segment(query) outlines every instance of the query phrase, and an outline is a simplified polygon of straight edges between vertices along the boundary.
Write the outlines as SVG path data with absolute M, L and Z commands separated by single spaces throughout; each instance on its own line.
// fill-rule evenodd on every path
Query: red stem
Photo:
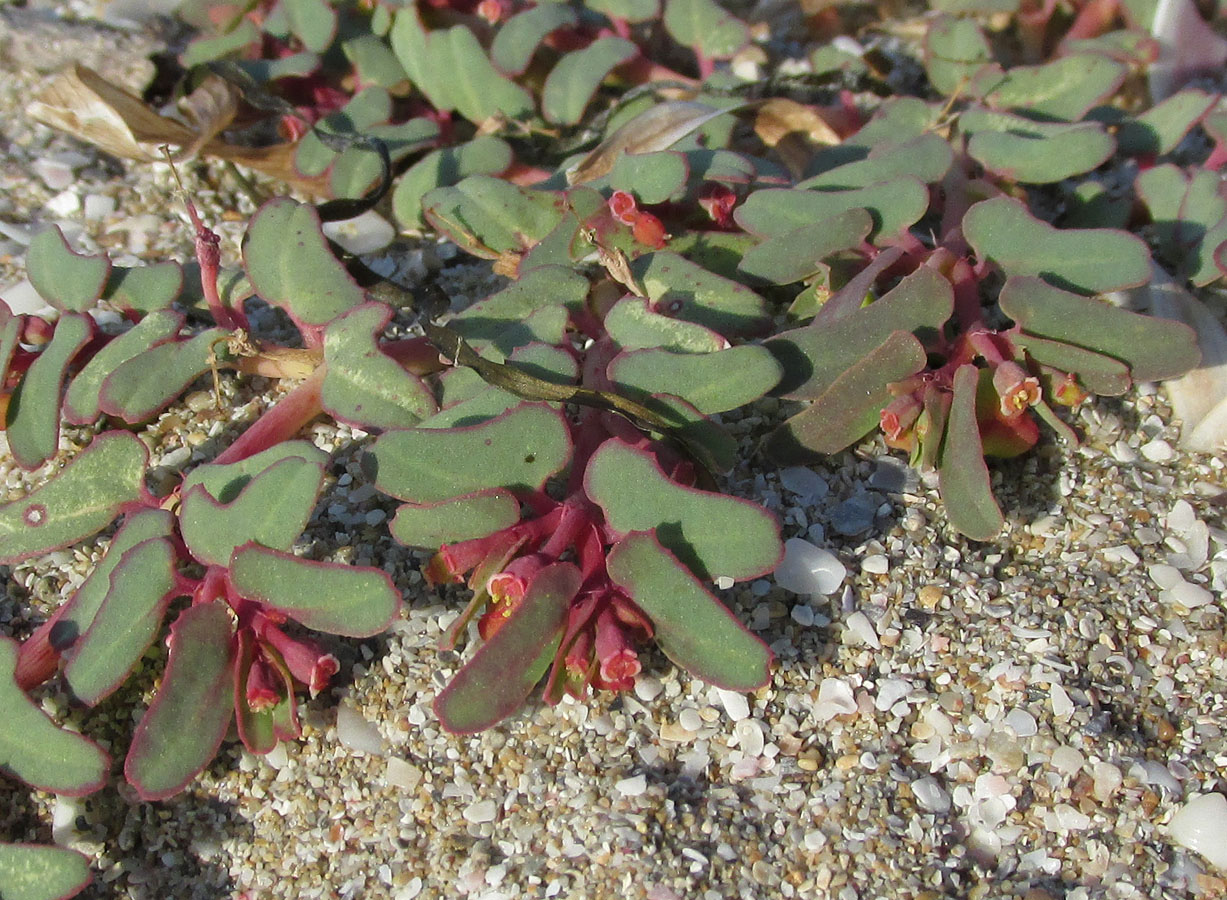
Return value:
M 221 454 L 214 460 L 214 464 L 225 464 L 240 461 L 292 437 L 324 411 L 321 402 L 321 390 L 326 369 L 322 365 L 309 377 L 293 389 L 264 414 Z

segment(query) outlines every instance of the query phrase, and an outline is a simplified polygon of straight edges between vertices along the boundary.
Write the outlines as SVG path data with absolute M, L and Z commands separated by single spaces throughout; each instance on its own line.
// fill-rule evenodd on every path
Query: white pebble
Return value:
M 1075 748 L 1065 745 L 1060 745 L 1053 750 L 1049 761 L 1054 770 L 1068 777 L 1080 771 L 1085 761 L 1083 754 Z
M 832 594 L 842 585 L 847 573 L 846 568 L 833 553 L 802 539 L 792 538 L 785 542 L 785 556 L 773 575 L 778 586 L 798 594 Z
M 1090 827 L 1091 821 L 1089 817 L 1068 803 L 1064 803 L 1056 806 L 1052 813 L 1059 831 L 1073 831 L 1084 830 Z
M 1207 605 L 1214 601 L 1214 595 L 1204 587 L 1183 580 L 1160 593 L 1160 600 L 1167 603 L 1176 604 L 1187 609 L 1191 609 Z
M 30 165 L 33 170 L 49 189 L 57 191 L 61 191 L 69 187 L 74 182 L 74 175 L 72 167 L 59 160 L 47 158 L 39 158 Z
M 421 878 L 415 876 L 400 889 L 394 896 L 394 900 L 414 900 L 421 892 L 423 886 L 423 882 Z
M 498 806 L 494 800 L 478 800 L 465 808 L 462 814 L 466 821 L 473 823 L 491 822 L 496 818 Z
M 84 214 L 87 219 L 94 220 L 101 220 L 114 213 L 116 209 L 116 199 L 106 195 L 90 193 L 86 195 L 83 202 Z
M 655 699 L 663 690 L 663 685 L 659 679 L 653 676 L 641 674 L 635 681 L 634 690 L 636 696 L 641 700 L 645 702 L 649 702 Z
M 1053 716 L 1057 718 L 1062 718 L 1071 714 L 1075 707 L 1072 700 L 1062 686 L 1054 682 L 1050 687 L 1050 702 Z
M 873 649 L 880 649 L 881 644 L 873 625 L 863 612 L 856 612 L 847 617 L 845 624 L 846 630 L 846 638 L 850 639 L 850 643 L 869 647 Z
M 874 554 L 866 557 L 861 563 L 861 570 L 867 573 L 880 575 L 885 574 L 889 571 L 889 560 L 884 554 Z
M 951 800 L 950 796 L 934 777 L 925 776 L 912 783 L 911 788 L 916 799 L 921 808 L 929 812 L 941 814 L 949 811 L 951 807 Z
M 1168 442 L 1162 439 L 1154 439 L 1141 446 L 1139 450 L 1143 457 L 1152 462 L 1161 463 L 1171 461 L 1175 455 L 1175 451 Z
M 395 230 L 389 222 L 373 210 L 369 210 L 360 215 L 347 220 L 323 223 L 323 232 L 348 252 L 358 255 L 374 252 L 387 246 L 395 236 Z
M 815 717 L 821 722 L 828 721 L 840 715 L 855 713 L 858 708 L 850 685 L 838 678 L 828 677 L 821 682 L 817 700 L 812 710 Z
M 1134 550 L 1127 545 L 1118 545 L 1116 546 L 1101 548 L 1101 553 L 1105 560 L 1112 562 L 1123 562 L 1131 565 L 1135 565 L 1139 562 L 1139 558 Z
M 780 481 L 785 490 L 792 492 L 804 501 L 813 500 L 819 500 L 826 496 L 829 491 L 827 483 L 823 478 L 811 469 L 797 466 L 786 468 L 780 471 Z
M 1174 815 L 1167 827 L 1168 833 L 1176 843 L 1200 854 L 1218 868 L 1227 870 L 1227 798 L 1218 793 L 1209 793 L 1193 798 Z
M 689 731 L 697 731 L 703 727 L 703 721 L 697 710 L 693 708 L 688 708 L 683 710 L 679 715 L 678 724 Z
M 1176 567 L 1164 564 L 1156 564 L 1148 567 L 1148 574 L 1153 582 L 1162 589 L 1170 589 L 1184 580 L 1181 573 Z
M 745 695 L 738 692 L 717 688 L 717 694 L 726 713 L 732 722 L 739 722 L 747 718 L 750 713 L 749 703 Z
M 0 291 L 0 298 L 14 315 L 41 315 L 53 308 L 38 294 L 29 280 L 25 279 L 10 286 Z
M 1096 800 L 1102 803 L 1107 801 L 1123 782 L 1123 775 L 1118 767 L 1110 763 L 1097 763 L 1092 770 L 1093 782 L 1092 790 Z
M 74 215 L 81 210 L 81 197 L 71 190 L 64 190 L 50 199 L 45 205 L 44 209 L 56 217 L 66 217 Z
M 1036 734 L 1038 730 L 1037 723 L 1033 715 L 1024 708 L 1014 708 L 1005 716 L 1005 724 L 1011 728 L 1018 737 L 1028 737 Z
M 803 603 L 794 605 L 791 609 L 790 615 L 793 620 L 804 627 L 808 627 L 813 625 L 815 620 L 815 614 L 813 608 Z
M 746 756 L 757 757 L 762 754 L 765 744 L 764 733 L 760 724 L 755 719 L 745 719 L 737 722 L 733 729 L 733 734 L 737 741 L 738 746 Z
M 807 851 L 814 852 L 818 851 L 826 844 L 828 839 L 822 831 L 815 829 L 808 832 L 804 835 L 803 842 Z
M 350 749 L 377 755 L 383 752 L 383 739 L 376 726 L 364 718 L 350 704 L 342 703 L 337 707 L 337 735 L 342 745 Z
M 624 796 L 633 797 L 642 795 L 646 791 L 647 785 L 645 774 L 643 774 L 619 780 L 615 784 L 615 789 Z
M 875 707 L 880 711 L 888 710 L 905 697 L 911 690 L 911 684 L 903 679 L 895 678 L 879 681 L 877 694 L 875 701 Z

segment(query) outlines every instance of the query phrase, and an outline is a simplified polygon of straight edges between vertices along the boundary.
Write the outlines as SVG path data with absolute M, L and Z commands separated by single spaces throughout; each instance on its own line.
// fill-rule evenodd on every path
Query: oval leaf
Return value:
M 28 278 L 39 295 L 50 305 L 63 311 L 84 312 L 92 307 L 101 296 L 112 265 L 106 255 L 88 256 L 71 251 L 58 226 L 38 232 L 30 242 L 26 262 Z
M 552 123 L 572 125 L 580 121 L 589 102 L 602 82 L 613 69 L 637 56 L 639 52 L 635 44 L 621 37 L 603 36 L 584 48 L 567 54 L 554 66 L 546 80 L 542 95 L 542 108 L 546 119 Z
M 87 860 L 80 852 L 61 847 L 24 844 L 0 843 L 0 882 L 5 900 L 66 900 L 82 891 L 92 880 Z
M 95 420 L 99 414 L 100 393 L 105 379 L 120 365 L 152 347 L 170 340 L 177 334 L 184 321 L 182 314 L 169 310 L 155 310 L 147 315 L 130 330 L 113 339 L 90 360 L 73 379 L 65 396 L 64 407 L 64 418 L 72 424 L 86 424 Z
M 1005 523 L 992 494 L 988 469 L 984 459 L 975 408 L 979 371 L 974 365 L 962 365 L 955 373 L 953 398 L 941 447 L 938 469 L 940 494 L 947 509 L 951 524 L 957 531 L 974 540 L 987 541 L 996 537 Z
M 98 408 L 101 412 L 119 417 L 130 423 L 146 421 L 164 409 L 198 377 L 209 369 L 218 342 L 229 335 L 219 327 L 199 334 L 187 341 L 175 341 L 158 344 L 122 363 L 104 379 L 99 396 Z
M 409 546 L 433 549 L 448 544 L 485 537 L 498 531 L 515 525 L 520 519 L 520 504 L 511 493 L 500 489 L 492 489 L 431 504 L 406 504 L 399 507 L 389 527 L 392 536 L 400 543 Z
M 775 386 L 782 373 L 782 368 L 767 348 L 751 345 L 743 345 L 714 353 L 700 354 L 683 354 L 661 349 L 647 349 L 621 354 L 610 365 L 608 375 L 618 386 L 635 390 L 640 395 L 667 393 L 681 397 L 705 415 L 730 410 L 752 402 Z
M 62 316 L 56 326 L 52 339 L 38 355 L 9 399 L 6 417 L 8 446 L 15 460 L 26 469 L 36 468 L 58 452 L 61 397 L 61 392 L 68 366 L 76 354 L 89 340 L 92 333 L 92 320 L 83 314 L 69 313 Z

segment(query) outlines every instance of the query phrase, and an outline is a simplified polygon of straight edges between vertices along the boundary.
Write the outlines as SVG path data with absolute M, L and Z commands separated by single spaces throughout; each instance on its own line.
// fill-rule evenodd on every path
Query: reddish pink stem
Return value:
M 213 461 L 218 465 L 237 462 L 293 437 L 322 412 L 321 391 L 326 367 L 321 366 L 309 377 L 293 389 L 265 413 L 232 444 Z

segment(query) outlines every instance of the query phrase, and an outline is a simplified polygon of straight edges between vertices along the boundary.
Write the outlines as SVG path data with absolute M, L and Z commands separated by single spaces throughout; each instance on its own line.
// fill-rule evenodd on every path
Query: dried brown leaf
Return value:
M 764 102 L 757 107 L 754 122 L 755 133 L 766 146 L 774 148 L 794 177 L 801 177 L 816 147 L 838 145 L 842 139 L 814 108 L 786 98 L 774 98 Z

